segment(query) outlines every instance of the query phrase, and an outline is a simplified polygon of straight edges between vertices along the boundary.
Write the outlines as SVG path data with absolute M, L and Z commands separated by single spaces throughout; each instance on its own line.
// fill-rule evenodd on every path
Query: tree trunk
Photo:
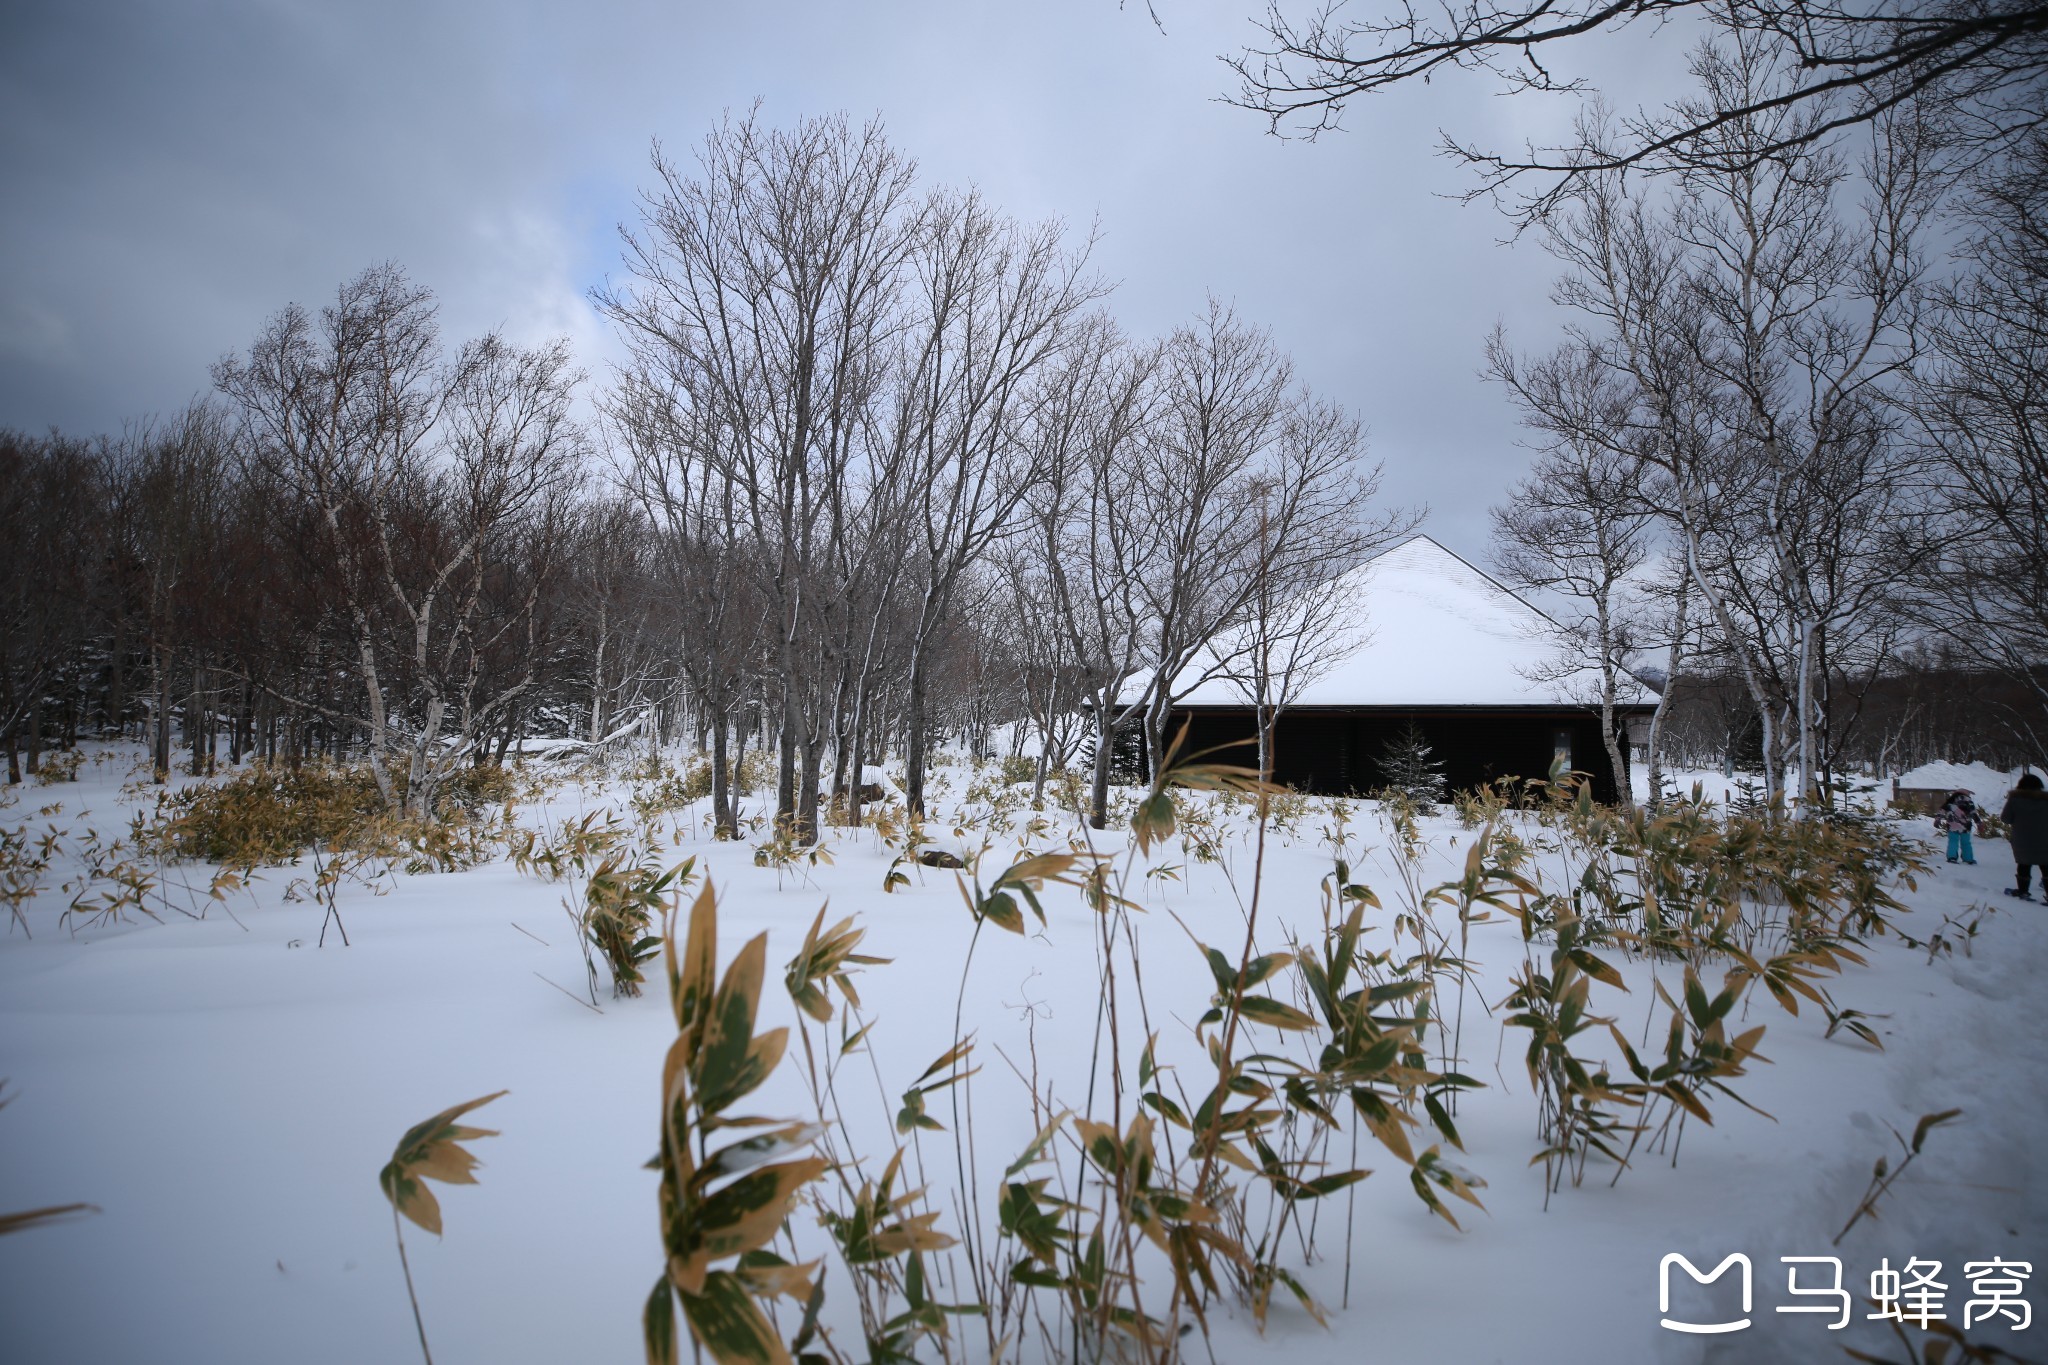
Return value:
M 114 723 L 116 739 L 125 738 L 125 639 L 122 614 L 118 609 L 113 614 L 114 621 L 110 660 L 108 718 Z
M 29 698 L 26 717 L 27 769 L 30 774 L 40 773 L 42 744 L 41 725 L 41 696 L 37 695 Z
M 776 821 L 778 826 L 786 828 L 794 822 L 796 814 L 796 775 L 798 732 L 794 679 L 786 676 L 783 682 L 783 702 L 778 747 L 776 801 Z
M 599 609 L 597 633 L 594 658 L 589 731 L 589 742 L 594 746 L 603 738 L 602 721 L 602 707 L 604 692 L 604 663 L 608 639 L 608 610 L 601 604 Z
M 865 734 L 869 716 L 869 682 L 864 672 L 854 688 L 853 711 L 851 725 L 851 782 L 847 791 L 846 817 L 850 827 L 859 828 L 862 824 L 862 789 L 865 784 L 866 756 Z
M 728 726 L 725 708 L 706 708 L 711 714 L 710 729 L 714 839 L 737 839 L 737 824 L 733 803 L 731 775 L 727 766 L 728 742 Z M 741 743 L 743 749 L 745 739 L 742 733 Z
M 1676 688 L 1687 633 L 1690 579 L 1680 574 L 1676 588 L 1671 642 L 1668 650 L 1665 681 L 1650 721 L 1647 748 L 1649 799 L 1653 811 L 1661 807 L 1663 800 L 1663 752 L 1664 726 Z
M 1098 830 L 1106 829 L 1106 806 L 1114 742 L 1114 732 L 1107 722 L 1108 709 L 1105 705 L 1096 708 L 1097 724 L 1097 740 L 1094 758 L 1089 817 L 1090 826 Z
M 819 837 L 818 809 L 820 788 L 818 754 L 819 736 L 815 727 L 806 725 L 802 730 L 799 743 L 801 769 L 798 775 L 798 802 L 795 829 L 796 838 L 800 843 L 815 844 Z
M 1601 732 L 1616 792 L 1616 804 L 1626 812 L 1634 807 L 1628 765 L 1616 724 L 1615 710 L 1618 686 L 1618 672 L 1608 599 L 1603 592 L 1595 601 L 1601 674 Z
M 831 712 L 833 729 L 832 744 L 834 759 L 831 791 L 834 798 L 844 807 L 849 800 L 848 779 L 851 760 L 851 735 L 853 712 L 850 697 L 852 686 L 850 663 L 843 661 L 834 684 L 834 698 Z
M 1260 779 L 1269 783 L 1272 779 L 1274 753 L 1273 740 L 1277 722 L 1277 708 L 1270 705 L 1261 705 L 1256 708 L 1257 728 L 1257 763 Z
M 926 810 L 924 791 L 927 764 L 925 710 L 926 679 L 922 648 L 914 646 L 907 698 L 906 773 L 906 794 L 909 811 L 913 817 L 922 817 Z
M 153 652 L 153 664 L 155 672 L 154 731 L 152 746 L 152 761 L 156 782 L 167 782 L 170 766 L 171 739 L 170 722 L 170 683 L 168 661 L 160 649 Z

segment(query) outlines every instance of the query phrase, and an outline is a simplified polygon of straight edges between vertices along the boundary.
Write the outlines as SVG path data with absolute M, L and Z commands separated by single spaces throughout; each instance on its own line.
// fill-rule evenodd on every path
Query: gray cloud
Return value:
M 449 333 L 569 334 L 594 372 L 614 353 L 584 294 L 617 264 L 615 222 L 631 215 L 652 138 L 683 155 L 721 113 L 762 99 L 771 120 L 833 110 L 879 115 L 932 182 L 973 182 L 1013 213 L 1100 224 L 1099 268 L 1119 285 L 1112 307 L 1133 331 L 1160 331 L 1191 315 L 1211 290 L 1272 329 L 1308 381 L 1367 420 L 1394 499 L 1433 505 L 1432 529 L 1461 552 L 1483 553 L 1485 507 L 1524 464 L 1511 411 L 1476 375 L 1482 337 L 1500 319 L 1528 345 L 1550 337 L 1549 262 L 1533 244 L 1500 245 L 1505 223 L 1484 206 L 1451 203 L 1465 173 L 1433 155 L 1438 126 L 1504 142 L 1556 127 L 1568 112 L 1493 99 L 1479 82 L 1445 81 L 1354 110 L 1348 133 L 1311 145 L 1268 138 L 1260 119 L 1217 102 L 1229 78 L 1214 56 L 1246 41 L 1248 4 L 1166 13 L 1163 35 L 1137 6 L 1080 0 L 1025 7 L 972 3 L 691 5 L 619 0 L 583 3 L 78 2 L 11 9 L 0 23 L 0 244 L 0 424 L 93 431 L 178 405 L 207 386 L 206 368 L 288 300 L 316 303 L 364 264 L 394 258 L 439 294 Z M 1647 64 L 1643 37 L 1622 67 L 1646 88 L 1667 75 L 1678 44 L 1666 34 Z

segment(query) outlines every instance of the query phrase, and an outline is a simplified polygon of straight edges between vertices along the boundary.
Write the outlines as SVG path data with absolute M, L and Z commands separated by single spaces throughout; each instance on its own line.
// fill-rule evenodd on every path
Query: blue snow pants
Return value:
M 1975 863 L 1971 831 L 1967 830 L 1949 831 L 1947 853 L 1948 862 L 1956 862 L 1958 858 L 1967 863 Z

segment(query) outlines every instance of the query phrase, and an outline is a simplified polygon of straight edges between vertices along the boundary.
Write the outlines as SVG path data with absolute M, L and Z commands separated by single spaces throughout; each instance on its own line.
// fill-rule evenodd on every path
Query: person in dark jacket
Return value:
M 2017 865 L 2016 887 L 2007 893 L 2023 899 L 2031 899 L 2030 890 L 2033 870 L 2042 868 L 2044 897 L 2048 897 L 2048 794 L 2041 777 L 2030 772 L 2022 776 L 2004 804 L 1999 817 L 2008 828 L 2008 839 Z
M 1962 862 L 1975 865 L 1972 833 L 1981 824 L 1983 816 L 1967 789 L 1959 789 L 1952 792 L 1934 818 L 1936 830 L 1948 833 L 1947 862 L 1952 863 Z

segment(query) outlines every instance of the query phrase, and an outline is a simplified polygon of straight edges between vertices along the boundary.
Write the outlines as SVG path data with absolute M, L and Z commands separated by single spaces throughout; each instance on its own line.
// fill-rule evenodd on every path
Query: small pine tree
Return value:
M 1444 799 L 1447 786 L 1441 762 L 1436 759 L 1426 738 L 1412 720 L 1382 750 L 1379 765 L 1387 787 L 1421 810 L 1427 810 Z
M 1112 734 L 1110 777 L 1112 785 L 1142 785 L 1147 781 L 1143 729 L 1140 722 L 1134 719 L 1116 726 Z M 1095 760 L 1096 740 L 1092 735 L 1082 741 L 1079 751 L 1079 759 L 1083 771 L 1092 773 Z

